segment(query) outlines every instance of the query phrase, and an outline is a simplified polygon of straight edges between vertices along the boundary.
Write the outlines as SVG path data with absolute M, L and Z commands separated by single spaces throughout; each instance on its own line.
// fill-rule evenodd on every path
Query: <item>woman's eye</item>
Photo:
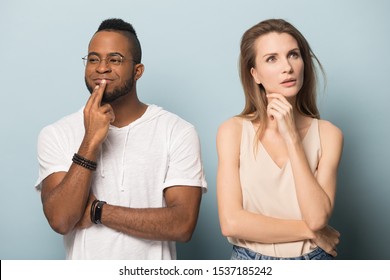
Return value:
M 267 58 L 266 61 L 267 62 L 275 62 L 276 60 L 277 59 L 273 56 L 271 56 Z
M 292 58 L 298 58 L 299 56 L 300 55 L 296 52 L 293 52 L 289 54 L 289 57 Z

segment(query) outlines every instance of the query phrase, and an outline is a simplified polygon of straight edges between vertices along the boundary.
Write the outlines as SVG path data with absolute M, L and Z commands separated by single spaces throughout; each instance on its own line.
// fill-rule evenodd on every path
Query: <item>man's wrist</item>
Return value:
M 99 153 L 101 144 L 96 143 L 92 143 L 94 142 L 85 138 L 84 138 L 82 142 L 78 151 L 78 154 L 87 158 L 93 161 L 96 161 Z
M 101 224 L 102 215 L 103 211 L 103 206 L 107 203 L 104 201 L 100 201 L 96 199 L 97 200 L 94 200 L 91 206 L 91 214 L 90 212 L 91 221 L 95 224 Z
M 97 162 L 95 161 L 90 160 L 76 153 L 75 153 L 72 159 L 73 163 L 74 163 L 83 167 L 89 170 L 94 171 L 96 170 L 97 166 Z

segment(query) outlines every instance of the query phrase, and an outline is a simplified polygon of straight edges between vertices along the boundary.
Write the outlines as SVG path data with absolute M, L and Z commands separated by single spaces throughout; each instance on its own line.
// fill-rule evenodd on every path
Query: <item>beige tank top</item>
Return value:
M 279 167 L 272 159 L 259 140 L 257 149 L 253 149 L 256 138 L 256 132 L 251 121 L 243 119 L 242 134 L 240 152 L 240 178 L 243 197 L 243 207 L 248 211 L 262 214 L 268 216 L 284 219 L 301 220 L 302 218 L 296 195 L 295 186 L 291 165 L 289 160 L 283 167 Z M 259 253 L 270 256 L 279 257 L 296 257 L 310 252 L 315 249 L 316 245 L 309 240 L 296 242 L 269 244 L 260 243 L 237 239 L 229 238 L 230 242 L 236 245 L 247 248 Z M 321 154 L 321 148 L 318 124 L 318 120 L 314 118 L 302 141 L 305 153 L 312 171 L 315 176 Z

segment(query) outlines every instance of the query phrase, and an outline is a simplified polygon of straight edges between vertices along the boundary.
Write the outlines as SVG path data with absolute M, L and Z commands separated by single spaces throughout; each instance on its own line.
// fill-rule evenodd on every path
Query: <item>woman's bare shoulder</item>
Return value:
M 242 126 L 243 118 L 238 116 L 235 116 L 230 118 L 225 121 L 220 125 L 219 130 L 241 130 Z
M 342 130 L 332 123 L 330 121 L 321 119 L 320 121 L 319 119 L 319 126 L 320 134 L 324 136 L 325 137 L 334 137 L 343 138 L 343 135 Z
M 217 135 L 217 141 L 238 142 L 241 138 L 243 118 L 235 116 L 235 117 L 230 118 L 223 122 L 219 127 Z
M 323 150 L 323 155 L 329 155 L 326 157 L 331 159 L 338 164 L 342 153 L 344 142 L 344 137 L 342 132 L 340 128 L 328 121 L 324 120 L 319 120 L 319 129 L 321 142 L 321 146 Z
M 235 162 L 238 160 L 240 151 L 241 139 L 243 119 L 242 117 L 232 117 L 221 124 L 218 130 L 216 142 L 217 146 L 218 155 L 220 162 L 231 161 Z

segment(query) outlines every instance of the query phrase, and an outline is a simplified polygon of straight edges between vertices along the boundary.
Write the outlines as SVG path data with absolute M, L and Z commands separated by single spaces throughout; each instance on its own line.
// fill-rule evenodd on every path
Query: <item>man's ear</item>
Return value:
M 134 79 L 137 80 L 142 76 L 144 72 L 144 68 L 145 68 L 143 64 L 139 63 L 141 64 L 136 64 L 135 67 L 134 71 L 135 71 Z

